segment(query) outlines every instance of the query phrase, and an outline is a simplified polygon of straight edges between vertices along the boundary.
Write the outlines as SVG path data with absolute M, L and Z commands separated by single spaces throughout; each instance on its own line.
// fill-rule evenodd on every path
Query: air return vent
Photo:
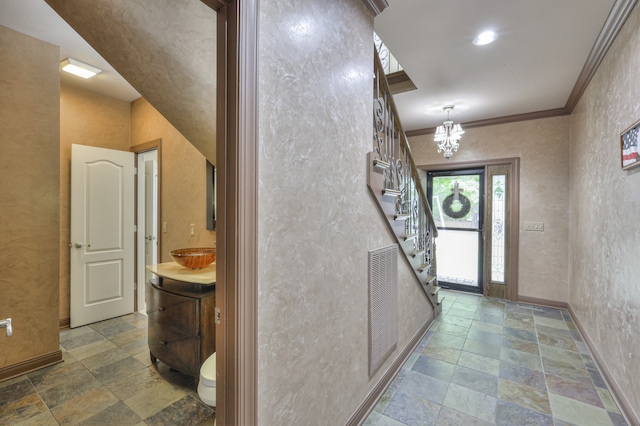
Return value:
M 397 317 L 397 268 L 398 250 L 397 243 L 389 246 L 374 250 L 369 252 L 369 375 L 373 376 L 386 359 L 395 349 L 397 345 Z

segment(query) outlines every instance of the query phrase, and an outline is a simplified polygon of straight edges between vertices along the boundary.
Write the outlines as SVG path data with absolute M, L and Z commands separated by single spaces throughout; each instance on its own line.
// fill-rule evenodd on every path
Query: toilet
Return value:
M 198 382 L 197 392 L 202 402 L 209 406 L 216 407 L 216 354 L 215 352 L 208 357 L 202 365 L 200 371 L 199 384 Z

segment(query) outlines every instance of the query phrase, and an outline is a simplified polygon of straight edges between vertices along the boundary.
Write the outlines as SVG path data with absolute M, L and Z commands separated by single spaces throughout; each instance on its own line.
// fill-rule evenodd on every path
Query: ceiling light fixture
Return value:
M 492 43 L 494 41 L 499 37 L 498 33 L 497 33 L 493 31 L 485 31 L 481 33 L 472 41 L 474 45 L 480 46 Z
M 437 127 L 434 137 L 434 141 L 437 143 L 438 149 L 438 153 L 444 152 L 444 157 L 448 159 L 458 150 L 461 136 L 465 133 L 460 124 L 454 124 L 452 120 L 449 117 L 450 112 L 454 109 L 455 105 L 447 105 L 442 108 L 447 114 L 447 118 L 443 123 L 443 125 Z
M 68 58 L 60 62 L 60 66 L 63 71 L 67 72 L 86 79 L 90 78 L 102 72 L 102 70 L 89 65 L 71 58 Z

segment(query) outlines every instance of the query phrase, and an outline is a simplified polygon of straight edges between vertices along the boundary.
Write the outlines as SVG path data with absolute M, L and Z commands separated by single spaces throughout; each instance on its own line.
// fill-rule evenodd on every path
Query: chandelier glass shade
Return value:
M 444 157 L 448 159 L 458 150 L 461 136 L 465 133 L 460 124 L 454 124 L 452 120 L 450 120 L 449 115 L 454 108 L 454 106 L 444 106 L 443 108 L 447 113 L 447 120 L 443 121 L 443 125 L 437 126 L 434 138 L 438 148 L 438 154 L 443 152 Z

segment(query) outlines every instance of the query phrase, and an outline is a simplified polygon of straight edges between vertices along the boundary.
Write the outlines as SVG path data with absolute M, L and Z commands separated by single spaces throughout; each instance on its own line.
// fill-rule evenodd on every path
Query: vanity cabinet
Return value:
M 148 319 L 148 341 L 151 359 L 154 364 L 159 360 L 175 370 L 194 377 L 199 377 L 200 366 L 215 350 L 215 286 L 208 286 L 158 277 L 147 284 L 146 298 Z

